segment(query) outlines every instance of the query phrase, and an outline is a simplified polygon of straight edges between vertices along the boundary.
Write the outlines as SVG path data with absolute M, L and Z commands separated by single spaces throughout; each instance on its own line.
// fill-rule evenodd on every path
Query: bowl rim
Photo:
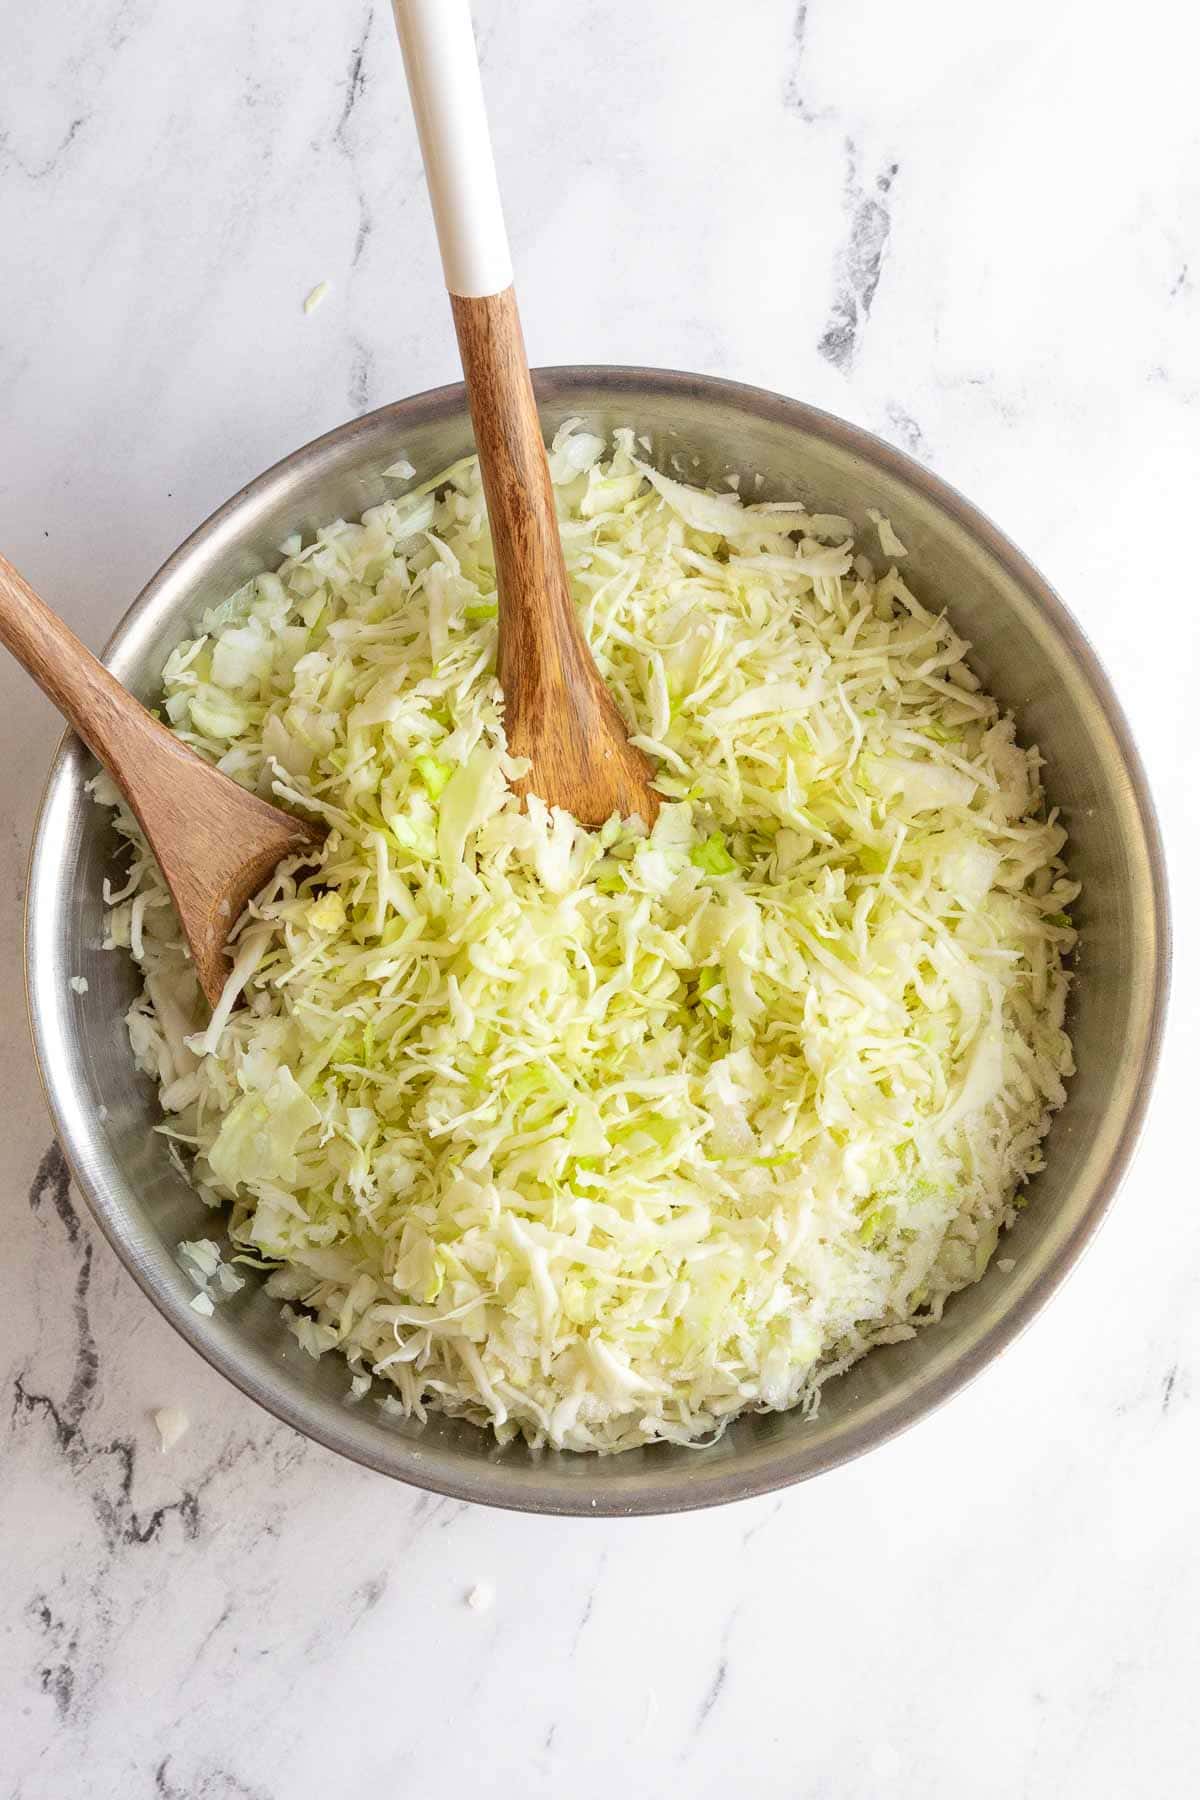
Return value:
M 809 432 L 910 484 L 986 550 L 1055 628 L 1098 703 L 1119 750 L 1144 840 L 1153 902 L 1152 989 L 1135 1080 L 1131 1081 L 1123 1129 L 1076 1225 L 1046 1266 L 978 1338 L 906 1394 L 886 1395 L 830 1444 L 813 1452 L 787 1443 L 743 1473 L 735 1462 L 692 1467 L 606 1480 L 591 1491 L 578 1478 L 510 1481 L 502 1464 L 447 1462 L 400 1435 L 387 1440 L 389 1455 L 353 1431 L 353 1414 L 301 1405 L 287 1387 L 262 1383 L 136 1252 L 120 1197 L 93 1178 L 88 1142 L 59 1100 L 43 1016 L 35 993 L 37 963 L 59 927 L 34 901 L 48 877 L 48 816 L 59 793 L 73 778 L 82 747 L 69 729 L 56 747 L 38 807 L 27 868 L 24 929 L 26 1003 L 42 1092 L 72 1177 L 110 1246 L 154 1306 L 207 1363 L 278 1420 L 362 1466 L 447 1497 L 535 1514 L 602 1517 L 665 1514 L 715 1505 L 779 1490 L 841 1465 L 898 1435 L 962 1390 L 1027 1328 L 1071 1272 L 1110 1209 L 1142 1134 L 1165 1028 L 1172 955 L 1167 873 L 1161 834 L 1144 767 L 1109 678 L 1081 627 L 1034 564 L 971 501 L 910 456 L 836 415 L 761 387 L 679 370 L 625 365 L 555 365 L 533 371 L 538 403 L 559 406 L 582 390 L 628 400 L 633 390 L 651 398 L 713 398 L 758 417 Z M 121 652 L 164 590 L 197 553 L 235 531 L 244 507 L 322 461 L 328 451 L 394 427 L 467 413 L 465 387 L 454 382 L 393 402 L 335 427 L 271 465 L 208 516 L 161 565 L 118 621 L 101 656 L 120 675 Z

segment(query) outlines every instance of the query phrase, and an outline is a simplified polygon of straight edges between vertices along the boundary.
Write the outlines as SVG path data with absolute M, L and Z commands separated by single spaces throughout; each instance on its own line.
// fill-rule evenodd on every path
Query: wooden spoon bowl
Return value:
M 77 638 L 4 557 L 0 555 L 0 639 L 54 703 L 113 777 L 141 826 L 172 894 L 203 993 L 215 1007 L 230 971 L 225 942 L 246 905 L 285 856 L 319 847 L 326 831 L 274 807 L 221 773 L 180 741 L 132 697 Z

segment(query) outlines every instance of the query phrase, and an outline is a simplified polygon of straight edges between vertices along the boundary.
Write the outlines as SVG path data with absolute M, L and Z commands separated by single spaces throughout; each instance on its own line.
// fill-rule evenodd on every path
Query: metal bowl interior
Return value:
M 397 1478 L 464 1499 L 540 1512 L 607 1515 L 674 1511 L 732 1500 L 808 1478 L 884 1441 L 961 1387 L 1010 1341 L 1053 1292 L 1099 1223 L 1127 1163 L 1143 1116 L 1162 1024 L 1169 952 L 1162 854 L 1142 771 L 1108 681 L 1077 626 L 1032 566 L 974 508 L 912 461 L 843 422 L 767 392 L 692 375 L 639 369 L 566 367 L 542 372 L 536 381 L 546 434 L 574 415 L 601 431 L 628 423 L 649 439 L 658 466 L 718 486 L 729 472 L 764 477 L 763 494 L 846 514 L 866 529 L 869 507 L 888 514 L 911 553 L 907 566 L 926 603 L 946 607 L 973 647 L 973 665 L 1046 756 L 1048 791 L 1070 830 L 1072 869 L 1082 881 L 1080 962 L 1071 1018 L 1079 1071 L 1049 1139 L 1046 1167 L 1005 1247 L 1017 1266 L 1007 1275 L 993 1268 L 913 1341 L 877 1350 L 826 1387 L 819 1415 L 744 1415 L 714 1448 L 696 1451 L 662 1445 L 605 1458 L 499 1447 L 480 1429 L 434 1415 L 423 1425 L 386 1416 L 370 1401 L 348 1408 L 340 1359 L 310 1360 L 281 1324 L 275 1303 L 251 1285 L 208 1320 L 189 1310 L 192 1291 L 173 1258 L 178 1239 L 214 1230 L 214 1220 L 169 1161 L 151 1084 L 133 1070 L 122 1018 L 136 987 L 129 959 L 103 951 L 103 877 L 113 872 L 116 843 L 106 816 L 83 791 L 94 765 L 74 738 L 64 740 L 51 772 L 32 851 L 27 922 L 28 997 L 39 1064 L 56 1126 L 79 1185 L 113 1246 L 153 1302 L 214 1366 L 277 1416 L 333 1449 Z M 403 454 L 424 479 L 473 447 L 461 386 L 419 395 L 351 423 L 304 448 L 242 490 L 192 536 L 156 575 L 116 629 L 105 660 L 143 701 L 157 699 L 164 658 L 205 608 L 270 562 L 287 533 L 358 513 L 398 489 L 382 472 Z M 69 989 L 74 974 L 88 978 L 86 997 Z

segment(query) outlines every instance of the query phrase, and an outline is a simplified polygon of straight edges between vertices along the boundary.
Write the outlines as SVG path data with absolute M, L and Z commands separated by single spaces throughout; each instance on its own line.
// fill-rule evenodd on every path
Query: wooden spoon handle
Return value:
M 143 709 L 7 561 L 0 554 L 0 641 L 16 658 L 98 758 L 125 784 L 126 772 L 145 756 L 149 740 L 175 745 L 168 731 Z
M 512 271 L 486 117 L 468 0 L 393 0 L 465 377 L 486 499 L 497 570 L 499 623 L 497 673 L 505 699 L 505 730 L 510 751 L 531 761 L 531 774 L 514 787 L 566 808 L 584 824 L 601 824 L 612 814 L 637 812 L 651 824 L 657 809 L 646 759 L 629 745 L 625 725 L 592 659 L 575 610 L 561 547 L 554 498 L 512 284 Z
M 506 698 L 506 729 L 514 748 L 525 739 L 529 716 L 543 717 L 552 709 L 557 717 L 578 695 L 580 684 L 590 691 L 594 667 L 580 628 L 565 567 L 549 470 L 513 287 L 491 297 L 450 296 L 486 496 L 496 564 L 500 606 L 497 674 Z
M 564 566 L 545 451 L 512 284 L 511 264 L 488 128 L 468 0 L 392 0 L 464 371 L 496 558 L 500 613 L 498 675 L 508 700 L 506 723 L 511 744 L 522 734 L 512 703 L 531 686 L 550 704 L 547 684 L 564 655 L 574 663 L 581 643 Z M 537 597 L 536 616 L 531 616 L 530 596 Z M 509 688 L 514 670 L 521 678 Z
M 498 582 L 497 674 L 504 697 L 505 732 L 512 753 L 531 759 L 531 774 L 513 785 L 519 794 L 531 791 L 589 825 L 602 825 L 613 811 L 654 821 L 659 803 L 649 787 L 647 760 L 628 743 L 626 727 L 593 659 L 577 613 L 564 560 L 552 484 L 512 286 L 494 296 L 451 298 L 487 504 Z

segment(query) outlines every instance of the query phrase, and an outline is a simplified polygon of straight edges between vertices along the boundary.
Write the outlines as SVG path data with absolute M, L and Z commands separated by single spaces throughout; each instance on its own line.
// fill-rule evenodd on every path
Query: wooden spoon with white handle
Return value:
M 613 814 L 641 816 L 650 826 L 659 810 L 649 761 L 629 743 L 627 728 L 593 660 L 575 611 L 563 557 L 548 467 L 512 284 L 512 271 L 482 95 L 468 0 L 393 0 L 464 372 L 496 560 L 498 587 L 498 676 L 504 696 L 506 736 L 511 753 L 530 759 L 530 772 L 514 787 L 565 809 L 586 826 L 600 826 Z
M 326 832 L 261 800 L 203 760 L 139 704 L 51 610 L 7 560 L 0 556 L 0 642 L 15 656 L 110 773 L 142 827 L 176 905 L 202 990 L 214 1007 L 231 970 L 225 951 L 227 936 L 247 904 L 284 856 L 319 846 Z

